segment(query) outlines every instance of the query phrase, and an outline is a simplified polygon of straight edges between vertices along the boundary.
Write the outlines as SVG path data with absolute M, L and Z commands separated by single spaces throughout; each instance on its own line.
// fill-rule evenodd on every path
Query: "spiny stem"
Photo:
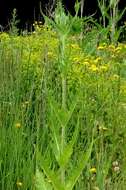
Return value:
M 61 40 L 61 59 L 62 69 L 63 69 L 61 74 L 62 78 L 62 108 L 64 112 L 66 109 L 66 75 L 64 70 L 65 66 L 65 60 L 64 62 L 65 52 L 65 40 L 64 36 Z M 61 154 L 62 154 L 64 149 L 65 143 L 65 126 L 62 125 L 61 128 L 62 126 L 61 133 Z M 61 167 L 61 180 L 64 185 L 65 183 L 65 168 Z
M 66 78 L 64 74 L 62 77 L 62 107 L 65 112 L 66 109 Z M 63 152 L 65 143 L 65 126 L 62 126 L 61 137 L 61 152 Z M 65 170 L 62 166 L 61 171 L 61 178 L 63 185 L 65 182 Z

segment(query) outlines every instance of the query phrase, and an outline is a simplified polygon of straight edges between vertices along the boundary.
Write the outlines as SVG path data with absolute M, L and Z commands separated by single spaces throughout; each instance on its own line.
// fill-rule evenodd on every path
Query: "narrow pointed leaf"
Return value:
M 52 110 L 54 111 L 55 115 L 59 122 L 62 127 L 66 127 L 71 118 L 74 111 L 76 107 L 78 100 L 79 95 L 77 94 L 74 100 L 73 101 L 72 106 L 71 104 L 70 110 L 65 110 L 65 111 L 61 108 L 59 108 L 59 106 L 57 102 L 50 96 L 49 99 L 50 105 Z
M 58 177 L 60 176 L 58 176 L 53 172 L 55 171 L 52 171 L 49 167 L 49 163 L 46 163 L 45 159 L 42 158 L 44 157 L 42 157 L 40 152 L 38 152 L 38 157 L 39 165 L 44 172 L 49 181 L 51 182 L 54 189 L 55 190 L 65 190 L 65 188 L 62 184 L 60 179 Z
M 78 118 L 77 127 L 76 125 L 75 130 L 71 140 L 66 146 L 64 149 L 64 150 L 61 156 L 59 161 L 60 165 L 60 166 L 65 167 L 69 161 L 70 158 L 73 152 L 73 147 L 76 142 L 78 136 L 79 128 L 79 120 Z
M 122 18 L 126 11 L 126 6 L 122 11 L 122 12 L 118 14 L 117 21 L 117 22 Z
M 52 122 L 50 123 L 52 123 L 50 128 L 52 133 L 52 138 L 53 142 L 51 146 L 55 155 L 57 161 L 58 160 L 59 160 L 61 148 L 60 147 L 60 136 L 57 130 L 57 124 L 56 126 L 52 117 Z
M 59 124 L 62 126 L 63 125 L 62 120 L 59 113 L 60 108 L 59 107 L 58 103 L 53 99 L 51 95 L 50 94 L 48 101 L 49 99 L 50 106 L 55 115 L 58 120 Z
M 70 110 L 67 115 L 66 120 L 64 122 L 64 126 L 66 127 L 71 118 L 74 111 L 78 102 L 78 98 L 79 96 L 78 93 L 73 101 L 72 106 L 71 104 Z
M 71 175 L 68 177 L 68 181 L 66 186 L 66 190 L 72 190 L 78 179 L 81 173 L 85 167 L 90 157 L 92 150 L 93 144 L 93 140 L 89 148 L 86 153 L 83 153 L 83 154 L 79 160 L 79 163 L 76 168 L 75 168 L 71 171 Z
M 45 178 L 42 172 L 37 169 L 36 172 L 36 190 L 52 190 L 52 186 L 51 185 Z

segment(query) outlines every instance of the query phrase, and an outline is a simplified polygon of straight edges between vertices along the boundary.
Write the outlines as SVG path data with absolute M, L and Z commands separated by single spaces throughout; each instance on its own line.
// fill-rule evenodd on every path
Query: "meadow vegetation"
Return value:
M 79 3 L 75 4 L 76 15 L 73 18 L 69 13 L 66 14 L 60 2 L 55 11 L 54 19 L 52 20 L 44 15 L 45 21 L 44 25 L 40 22 L 34 22 L 35 31 L 30 34 L 17 35 L 18 29 L 16 28 L 15 11 L 13 22 L 9 33 L 3 32 L 0 35 L 0 190 L 106 190 L 125 190 L 126 184 L 126 80 L 126 43 L 122 43 L 118 42 L 119 36 L 121 32 L 117 25 L 119 19 L 106 25 L 105 18 L 110 19 L 115 19 L 115 17 L 108 18 L 108 7 L 102 14 L 104 28 L 91 17 L 78 18 L 79 7 Z M 112 1 L 110 5 L 111 11 L 115 11 L 116 8 Z M 103 8 L 104 2 L 99 1 L 99 6 Z M 117 10 L 115 15 L 119 16 Z M 124 23 L 123 29 L 126 28 Z

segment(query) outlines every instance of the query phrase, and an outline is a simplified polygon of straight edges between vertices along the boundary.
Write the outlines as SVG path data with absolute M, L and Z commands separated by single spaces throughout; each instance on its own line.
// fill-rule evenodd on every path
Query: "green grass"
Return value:
M 4 33 L 0 33 L 0 137 L 0 190 L 16 190 L 20 189 L 25 190 L 94 190 L 125 190 L 126 182 L 126 140 L 125 136 L 126 130 L 126 121 L 125 117 L 126 113 L 126 45 L 122 43 L 118 43 L 107 38 L 109 27 L 103 28 L 90 17 L 79 20 L 78 15 L 78 4 L 76 7 L 76 16 L 66 15 L 60 3 L 56 10 L 55 23 L 46 17 L 46 23 L 43 27 L 40 23 L 34 23 L 35 31 L 31 35 L 19 36 L 15 33 L 16 29 L 14 24 L 14 36 L 12 29 L 10 34 Z M 76 29 L 77 25 L 82 26 L 82 20 L 84 25 L 84 31 Z M 93 23 L 87 33 L 88 21 Z

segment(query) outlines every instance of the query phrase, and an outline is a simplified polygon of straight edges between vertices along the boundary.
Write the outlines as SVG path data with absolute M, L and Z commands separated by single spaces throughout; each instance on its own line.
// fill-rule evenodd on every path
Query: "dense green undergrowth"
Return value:
M 19 189 L 28 190 L 85 190 L 99 190 L 121 190 L 125 189 L 126 183 L 126 138 L 125 134 L 126 130 L 126 52 L 126 44 L 122 43 L 110 43 L 105 36 L 107 30 L 94 27 L 89 31 L 84 33 L 82 39 L 82 31 L 78 33 L 71 32 L 68 18 L 61 8 L 55 19 L 55 25 L 51 21 L 51 26 L 47 24 L 43 25 L 35 23 L 36 30 L 30 35 L 20 36 L 3 33 L 0 34 L 0 190 L 15 190 Z M 102 39 L 98 39 L 100 33 Z

